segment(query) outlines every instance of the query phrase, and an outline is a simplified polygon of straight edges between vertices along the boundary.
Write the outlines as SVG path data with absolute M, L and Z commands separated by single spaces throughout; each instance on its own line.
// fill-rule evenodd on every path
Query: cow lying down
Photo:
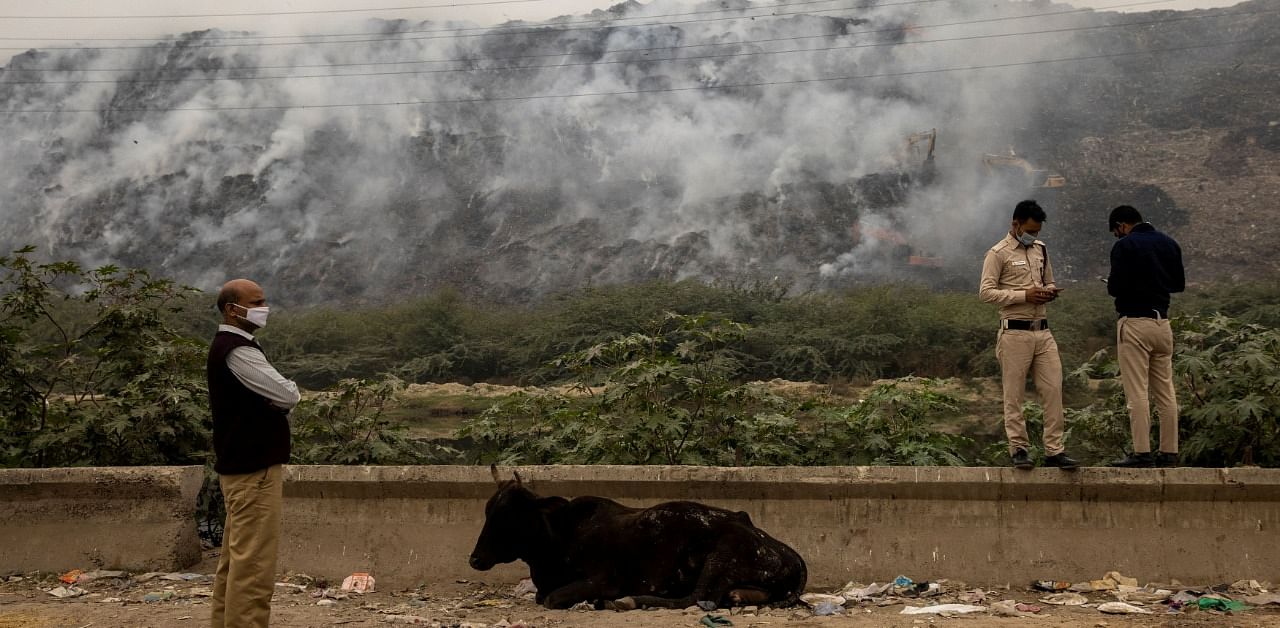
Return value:
M 601 608 L 624 610 L 640 607 L 684 608 L 695 604 L 707 609 L 737 605 L 792 604 L 804 590 L 807 577 L 805 562 L 797 552 L 754 526 L 746 512 L 736 512 L 685 501 L 667 502 L 647 508 L 630 508 L 608 499 L 597 497 L 540 497 L 524 485 L 518 474 L 502 482 L 495 467 L 491 469 L 499 488 L 486 505 L 486 521 L 469 561 L 472 568 L 485 571 L 498 564 L 522 560 L 528 564 L 538 602 L 551 609 L 564 609 L 584 601 Z

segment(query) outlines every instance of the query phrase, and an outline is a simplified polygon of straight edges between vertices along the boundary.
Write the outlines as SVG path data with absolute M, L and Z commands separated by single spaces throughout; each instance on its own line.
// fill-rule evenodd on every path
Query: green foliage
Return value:
M 932 429 L 934 418 L 957 411 L 957 401 L 936 391 L 930 379 L 880 385 L 863 401 L 851 407 L 824 409 L 813 430 L 800 425 L 805 409 L 754 384 L 734 384 L 742 362 L 729 347 L 747 332 L 746 326 L 721 319 L 667 314 L 646 333 L 631 334 L 560 357 L 554 366 L 574 374 L 574 382 L 589 395 L 575 398 L 562 395 L 514 395 L 464 425 L 458 436 L 475 440 L 477 458 L 505 463 L 777 465 L 800 464 L 962 464 L 958 451 L 968 440 Z
M 366 465 L 433 464 L 452 459 L 458 453 L 450 449 L 429 443 L 420 443 L 407 437 L 403 426 L 395 424 L 385 417 L 384 411 L 396 392 L 402 389 L 403 381 L 390 376 L 378 381 L 349 379 L 339 382 L 337 389 L 300 402 L 291 413 L 293 437 L 292 464 L 361 464 Z
M 1268 466 L 1280 465 L 1280 435 L 1277 431 L 1277 417 L 1280 413 L 1280 330 L 1221 315 L 1203 317 L 1193 317 L 1178 321 L 1178 335 L 1175 345 L 1175 372 L 1182 382 L 1184 391 L 1181 416 L 1183 460 L 1206 466 L 1228 466 L 1236 464 L 1257 464 Z
M 829 411 L 820 422 L 809 449 L 809 459 L 813 464 L 834 465 L 961 465 L 965 462 L 957 452 L 971 444 L 967 438 L 939 431 L 935 423 L 938 417 L 956 413 L 959 409 L 957 400 L 936 390 L 936 381 L 927 379 L 906 378 L 898 381 L 878 385 L 860 402 L 850 407 Z
M 0 259 L 0 387 L 0 433 L 4 433 L 0 461 L 5 466 L 44 466 L 174 464 L 203 463 L 209 440 L 202 344 L 180 336 L 167 322 L 194 290 L 152 277 L 145 271 L 106 266 L 86 272 L 73 262 L 39 263 L 32 259 L 30 246 Z
M 745 326 L 721 319 L 670 313 L 651 324 L 646 333 L 634 333 L 567 354 L 551 363 L 553 368 L 574 374 L 575 381 L 591 394 L 581 401 L 560 395 L 532 396 L 520 395 L 498 405 L 463 426 L 458 436 L 474 440 L 481 454 L 509 461 L 536 463 L 623 464 L 707 464 L 734 465 L 784 462 L 776 449 L 745 442 L 752 435 L 767 435 L 785 438 L 796 427 L 777 416 L 788 403 L 758 387 L 734 383 L 742 364 L 728 345 L 743 338 Z

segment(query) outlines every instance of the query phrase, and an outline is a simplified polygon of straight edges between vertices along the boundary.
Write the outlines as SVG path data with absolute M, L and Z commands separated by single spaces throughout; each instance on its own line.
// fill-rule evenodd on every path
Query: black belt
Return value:
M 1045 330 L 1049 329 L 1049 325 L 1047 319 L 1035 320 L 1023 320 L 1005 319 L 1001 321 L 1003 329 L 1020 330 Z
M 1118 317 L 1139 318 L 1145 318 L 1161 320 L 1168 319 L 1167 312 L 1162 312 L 1154 309 L 1143 312 L 1129 313 L 1121 312 Z

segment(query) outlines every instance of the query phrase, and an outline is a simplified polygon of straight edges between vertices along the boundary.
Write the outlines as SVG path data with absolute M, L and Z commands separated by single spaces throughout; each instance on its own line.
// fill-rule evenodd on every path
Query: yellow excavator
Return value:
M 1029 188 L 1056 188 L 1063 187 L 1067 181 L 1062 175 L 1042 169 L 1037 169 L 1026 160 L 1020 157 L 1010 148 L 1007 155 L 983 154 L 983 162 L 985 170 L 988 175 L 1003 174 L 1020 174 L 1026 181 Z

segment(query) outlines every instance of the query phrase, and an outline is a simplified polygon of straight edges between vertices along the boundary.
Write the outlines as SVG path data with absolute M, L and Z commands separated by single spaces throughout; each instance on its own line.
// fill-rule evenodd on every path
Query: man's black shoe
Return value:
M 1034 466 L 1026 450 L 1018 449 L 1012 454 L 1012 463 L 1015 468 L 1023 470 L 1031 470 Z
M 1179 467 L 1178 453 L 1158 452 L 1156 459 L 1156 465 L 1163 468 Z
M 1073 470 L 1077 469 L 1079 465 L 1078 461 L 1071 458 L 1064 452 L 1050 456 L 1044 460 L 1043 466 L 1048 467 L 1056 467 L 1065 470 Z
M 1154 456 L 1149 452 L 1133 453 L 1128 455 L 1123 459 L 1111 462 L 1108 466 L 1112 467 L 1127 468 L 1150 468 L 1155 466 L 1156 462 Z

